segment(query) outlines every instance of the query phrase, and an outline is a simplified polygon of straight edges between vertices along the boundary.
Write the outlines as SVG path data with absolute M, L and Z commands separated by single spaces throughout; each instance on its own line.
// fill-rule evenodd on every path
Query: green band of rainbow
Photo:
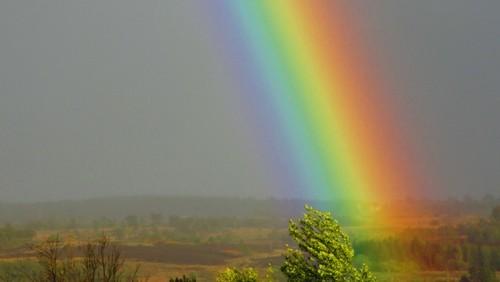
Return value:
M 345 6 L 345 1 L 323 0 L 242 0 L 238 1 L 219 1 L 214 6 L 222 28 L 226 34 L 226 44 L 231 46 L 232 51 L 226 53 L 238 71 L 240 81 L 253 80 L 253 83 L 243 82 L 242 92 L 252 101 L 251 107 L 262 108 L 255 111 L 270 122 L 261 128 L 275 140 L 269 142 L 271 148 L 288 156 L 279 158 L 275 165 L 285 167 L 285 172 L 280 174 L 284 183 L 297 186 L 303 195 L 330 200 L 344 200 L 352 213 L 359 212 L 359 203 L 376 203 L 388 199 L 414 195 L 420 182 L 417 176 L 408 140 L 404 139 L 396 125 L 396 113 L 390 99 L 383 93 L 377 69 L 371 67 L 356 28 L 350 20 L 353 16 Z

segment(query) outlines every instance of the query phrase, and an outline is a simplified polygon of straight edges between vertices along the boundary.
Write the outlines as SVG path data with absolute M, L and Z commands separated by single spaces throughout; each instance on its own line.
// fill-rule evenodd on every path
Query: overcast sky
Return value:
M 195 1 L 144 0 L 34 1 L 0 0 L 0 200 L 15 201 L 49 200 L 131 194 L 172 194 L 258 196 L 272 196 L 272 178 L 262 165 L 266 160 L 252 140 L 250 127 L 242 118 L 239 98 L 220 61 L 205 13 Z M 436 196 L 491 193 L 498 195 L 500 190 L 500 38 L 500 2 L 481 0 L 355 0 L 361 28 L 368 34 L 367 42 L 393 85 L 394 92 L 404 104 L 402 119 L 415 126 L 415 141 L 422 153 L 422 159 L 441 184 Z

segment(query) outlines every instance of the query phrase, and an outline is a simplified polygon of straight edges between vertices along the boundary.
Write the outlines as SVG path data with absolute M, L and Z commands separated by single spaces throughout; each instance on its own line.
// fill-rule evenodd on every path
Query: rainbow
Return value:
M 361 41 L 363 37 L 354 21 L 355 14 L 347 5 L 348 1 L 320 0 L 279 0 L 225 1 L 210 1 L 210 10 L 222 39 L 223 54 L 232 71 L 233 79 L 238 81 L 243 103 L 249 111 L 273 170 L 282 187 L 282 193 L 292 197 L 311 197 L 334 201 L 342 201 L 352 214 L 360 212 L 360 203 L 380 203 L 388 199 L 405 197 L 418 191 L 420 183 L 411 149 L 397 122 L 396 103 L 385 93 L 380 72 L 371 62 L 366 45 Z

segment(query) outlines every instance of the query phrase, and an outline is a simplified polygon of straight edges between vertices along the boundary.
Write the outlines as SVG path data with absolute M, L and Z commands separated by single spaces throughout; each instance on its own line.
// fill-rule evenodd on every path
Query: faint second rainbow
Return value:
M 220 28 L 224 34 L 227 56 L 240 83 L 245 100 L 252 110 L 264 144 L 279 178 L 285 187 L 282 193 L 293 192 L 298 197 L 311 197 L 344 201 L 350 213 L 359 212 L 357 203 L 374 203 L 415 193 L 420 183 L 408 143 L 395 125 L 396 111 L 382 91 L 383 85 L 375 74 L 379 72 L 371 66 L 362 44 L 345 1 L 323 0 L 277 0 L 231 1 L 212 1 L 212 11 L 216 14 Z

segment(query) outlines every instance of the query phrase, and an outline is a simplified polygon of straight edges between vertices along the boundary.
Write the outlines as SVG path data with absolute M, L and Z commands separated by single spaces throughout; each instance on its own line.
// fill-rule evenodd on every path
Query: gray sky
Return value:
M 218 58 L 205 16 L 193 1 L 136 1 L 128 0 L 96 1 L 32 1 L 0 0 L 0 200 L 23 201 L 130 194 L 184 194 L 252 196 L 269 196 L 273 182 L 262 164 L 267 162 L 252 140 L 250 128 L 242 118 L 240 104 Z M 500 71 L 500 1 L 434 0 L 356 0 L 362 19 L 361 28 L 370 34 L 371 51 L 378 54 L 385 74 L 397 83 L 395 93 L 405 105 L 402 119 L 418 125 L 415 129 L 416 142 L 428 167 L 441 181 L 438 196 L 499 192 L 500 188 Z
M 389 68 L 387 73 L 393 75 L 392 80 L 398 82 L 397 94 L 406 105 L 406 119 L 415 121 L 418 126 L 416 139 L 428 167 L 438 180 L 436 194 L 440 196 L 469 194 L 474 195 L 489 193 L 500 195 L 500 98 L 500 18 L 497 13 L 500 9 L 500 2 L 483 0 L 474 1 L 462 0 L 379 0 L 369 1 L 357 0 L 360 15 L 366 20 L 363 27 L 367 33 L 373 35 L 374 48 L 386 58 Z

